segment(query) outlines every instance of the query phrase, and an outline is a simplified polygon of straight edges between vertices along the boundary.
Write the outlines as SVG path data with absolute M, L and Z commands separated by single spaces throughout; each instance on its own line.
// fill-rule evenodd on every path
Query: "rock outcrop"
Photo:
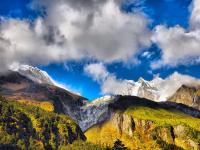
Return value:
M 200 87 L 195 87 L 183 85 L 183 86 L 180 87 L 172 97 L 170 97 L 168 101 L 170 101 L 178 103 L 184 104 L 186 105 L 194 108 L 200 110 Z
M 86 135 L 89 141 L 95 143 L 99 143 L 112 146 L 112 143 L 114 143 L 115 139 L 119 139 L 123 141 L 123 143 L 131 149 L 181 149 L 181 148 L 186 150 L 191 149 L 198 150 L 200 147 L 200 139 L 196 137 L 200 135 L 200 131 L 195 130 L 190 127 L 186 125 L 170 125 L 168 124 L 164 125 L 160 125 L 156 122 L 151 120 L 140 119 L 132 115 L 121 112 L 115 112 L 110 119 L 99 125 L 93 127 L 87 131 L 86 130 Z M 96 139 L 92 137 L 95 135 Z M 197 135 L 191 135 L 195 133 Z

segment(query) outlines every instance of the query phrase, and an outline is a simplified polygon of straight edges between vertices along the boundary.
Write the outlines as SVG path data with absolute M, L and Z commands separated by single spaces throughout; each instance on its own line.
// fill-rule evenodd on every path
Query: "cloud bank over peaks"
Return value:
M 141 78 L 137 81 L 121 79 L 118 79 L 115 74 L 110 73 L 105 67 L 102 63 L 96 63 L 94 64 L 90 64 L 86 66 L 84 70 L 87 75 L 91 77 L 100 84 L 102 94 L 123 95 L 131 95 L 136 96 L 143 97 L 157 101 L 165 101 L 171 96 L 183 85 L 200 86 L 200 80 L 190 76 L 181 74 L 177 72 L 175 72 L 164 79 L 161 78 L 157 76 L 152 80 L 151 81 L 147 81 L 142 78 Z
M 69 60 L 79 60 L 83 58 L 91 58 L 103 61 L 104 62 L 122 61 L 126 62 L 133 57 L 140 49 L 148 47 L 151 43 L 150 39 L 151 33 L 147 27 L 149 22 L 147 18 L 141 12 L 133 13 L 126 13 L 121 10 L 121 0 L 116 1 L 114 0 L 103 0 L 99 1 L 95 0 L 70 0 L 66 1 L 62 0 L 54 0 L 50 1 L 46 0 L 42 0 L 38 1 L 34 1 L 33 7 L 45 11 L 44 16 L 37 18 L 33 23 L 28 20 L 21 20 L 1 17 L 0 26 L 0 70 L 6 69 L 13 63 L 18 63 L 34 65 L 41 64 L 45 65 L 50 63 L 61 62 Z
M 102 63 L 93 63 L 95 64 L 90 64 L 85 66 L 84 69 L 85 74 L 86 74 L 92 78 L 93 80 L 98 82 L 101 86 L 101 93 L 104 94 L 112 94 L 116 95 L 120 93 L 121 93 L 121 89 L 126 85 L 128 81 L 126 80 L 117 79 L 116 75 L 109 72 L 106 68 Z
M 180 26 L 170 27 L 169 28 L 163 25 L 159 25 L 154 29 L 154 33 L 152 37 L 152 41 L 158 45 L 161 48 L 162 52 L 162 59 L 152 63 L 152 68 L 154 69 L 159 68 L 163 66 L 169 66 L 173 67 L 178 65 L 181 64 L 187 64 L 196 63 L 200 56 L 200 0 L 193 0 L 191 10 L 190 25 L 189 29 L 185 29 Z

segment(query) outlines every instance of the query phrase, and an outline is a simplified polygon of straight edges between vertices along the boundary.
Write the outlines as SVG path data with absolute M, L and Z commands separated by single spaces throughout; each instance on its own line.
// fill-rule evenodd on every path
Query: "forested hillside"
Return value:
M 26 106 L 17 102 L 9 101 L 2 97 L 0 97 L 0 149 L 24 149 L 28 147 L 30 149 L 38 149 L 36 150 L 45 149 L 57 149 L 72 143 L 76 140 L 80 140 L 84 141 L 86 139 L 84 135 L 78 125 L 69 117 L 65 115 L 59 115 L 55 113 L 46 111 L 35 106 Z

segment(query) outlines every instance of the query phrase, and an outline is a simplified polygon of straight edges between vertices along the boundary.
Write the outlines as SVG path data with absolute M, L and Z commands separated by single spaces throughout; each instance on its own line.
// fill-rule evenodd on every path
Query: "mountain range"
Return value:
M 73 119 L 81 129 L 75 133 L 82 135 L 81 141 L 85 141 L 86 137 L 91 147 L 97 147 L 101 149 L 112 147 L 115 140 L 120 139 L 129 149 L 200 149 L 200 130 L 199 126 L 200 122 L 200 82 L 191 77 L 175 73 L 167 79 L 163 79 L 156 77 L 151 81 L 147 81 L 141 78 L 136 82 L 131 80 L 126 80 L 123 86 L 117 89 L 115 94 L 102 97 L 90 102 L 85 98 L 67 90 L 59 86 L 46 72 L 34 67 L 24 65 L 0 75 L 0 94 L 4 96 L 10 103 L 14 103 L 19 102 L 20 107 L 36 107 L 48 113 L 63 114 Z M 53 146 L 50 144 L 46 144 L 46 140 L 36 139 L 44 144 L 43 148 L 58 149 L 60 145 Z M 73 143 L 73 141 L 68 143 L 68 144 Z

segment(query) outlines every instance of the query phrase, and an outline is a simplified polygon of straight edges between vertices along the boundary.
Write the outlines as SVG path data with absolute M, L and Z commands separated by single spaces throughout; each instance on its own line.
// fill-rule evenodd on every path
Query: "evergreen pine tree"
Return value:
M 122 140 L 121 142 L 118 138 L 115 142 L 113 147 L 112 150 L 127 150 L 127 146 L 126 148 L 125 146 L 122 142 Z

